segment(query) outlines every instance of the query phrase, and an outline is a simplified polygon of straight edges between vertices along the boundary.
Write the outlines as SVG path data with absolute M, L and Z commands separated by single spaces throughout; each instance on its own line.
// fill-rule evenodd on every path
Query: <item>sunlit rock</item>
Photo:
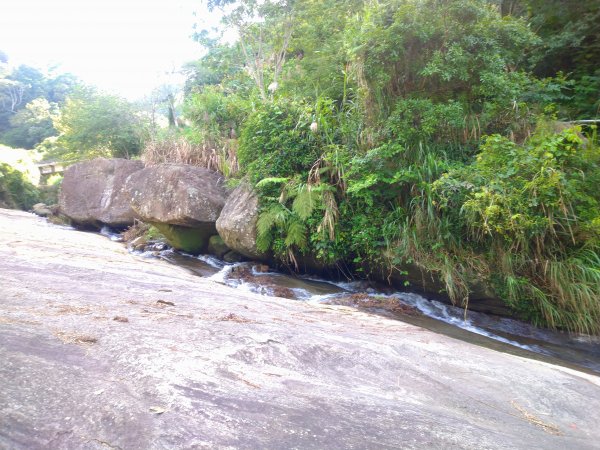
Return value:
M 99 158 L 89 161 L 85 161 L 72 165 L 65 171 L 59 198 L 60 211 L 78 226 L 99 228 L 103 224 L 115 227 L 124 227 L 132 224 L 137 216 L 130 206 L 130 194 L 123 189 L 127 177 L 143 168 L 143 162 L 123 159 L 107 159 Z

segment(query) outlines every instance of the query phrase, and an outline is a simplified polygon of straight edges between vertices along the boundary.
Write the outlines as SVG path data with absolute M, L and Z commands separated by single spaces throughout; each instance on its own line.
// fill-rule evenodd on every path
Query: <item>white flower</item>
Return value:
M 310 126 L 310 130 L 314 133 L 316 133 L 318 129 L 318 125 L 317 122 L 313 121 Z
M 270 83 L 267 89 L 268 89 L 268 91 L 272 93 L 276 91 L 278 87 L 278 83 L 274 81 L 275 82 Z

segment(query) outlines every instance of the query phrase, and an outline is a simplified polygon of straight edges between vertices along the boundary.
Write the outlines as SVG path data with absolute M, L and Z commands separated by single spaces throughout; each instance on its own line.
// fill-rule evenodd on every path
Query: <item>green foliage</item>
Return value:
M 51 72 L 45 73 L 35 68 L 24 65 L 20 65 L 11 70 L 0 71 L 0 142 L 16 147 L 33 148 L 45 138 L 56 134 L 52 121 L 58 109 L 64 102 L 66 98 L 74 89 L 78 82 L 72 74 L 55 74 Z
M 24 108 L 15 113 L 10 119 L 11 128 L 3 134 L 3 141 L 8 145 L 14 147 L 31 149 L 48 137 L 57 135 L 53 122 L 57 117 L 58 112 L 56 104 L 50 104 L 45 98 L 37 98 L 26 104 Z
M 509 303 L 532 321 L 596 334 L 600 329 L 600 286 L 598 282 L 598 247 L 600 243 L 600 195 L 597 188 L 600 182 L 600 150 L 592 139 L 585 144 L 578 128 L 572 128 L 557 134 L 540 133 L 521 146 L 499 136 L 488 137 L 474 163 L 449 172 L 433 184 L 440 214 L 454 223 L 464 236 L 461 245 L 485 256 L 486 268 L 482 272 L 493 273 L 497 289 Z
M 596 69 L 594 72 L 582 75 L 574 84 L 572 100 L 569 106 L 573 112 L 573 116 L 581 119 L 592 118 L 596 118 L 600 117 L 600 69 Z
M 546 238 L 550 236 L 562 244 L 570 242 L 577 245 L 586 240 L 588 231 L 580 230 L 577 224 L 589 229 L 586 224 L 600 215 L 600 200 L 595 184 L 600 182 L 600 154 L 595 146 L 585 148 L 577 129 L 569 129 L 558 135 L 535 136 L 522 147 L 500 136 L 491 136 L 487 138 L 474 164 L 449 173 L 438 182 L 437 189 L 445 192 L 448 180 L 453 185 L 470 185 L 469 191 L 464 189 L 459 195 L 466 195 L 463 199 L 441 197 L 444 206 L 459 206 L 470 227 L 470 237 L 478 241 L 484 241 L 489 237 L 502 238 L 516 247 L 528 246 L 534 239 L 540 239 L 539 245 L 547 246 Z
M 68 98 L 55 124 L 56 129 L 60 132 L 54 154 L 49 156 L 69 161 L 74 161 L 96 157 L 109 157 L 130 158 L 139 154 L 143 144 L 144 134 L 144 125 L 134 107 L 124 99 L 110 95 L 100 94 L 90 90 L 80 90 Z
M 435 102 L 457 101 L 469 105 L 465 112 L 480 115 L 490 100 L 507 97 L 512 101 L 518 90 L 519 77 L 510 70 L 522 60 L 524 50 L 535 42 L 535 37 L 523 21 L 508 17 L 502 18 L 494 7 L 484 0 L 454 0 L 440 3 L 436 1 L 397 0 L 390 2 L 368 4 L 348 31 L 351 44 L 350 54 L 354 62 L 357 80 L 363 87 L 362 94 L 368 114 L 374 119 L 387 115 L 394 106 L 394 99 L 400 97 L 425 96 Z
M 41 155 L 35 151 L 16 148 L 12 148 L 0 145 L 0 163 L 6 163 L 23 174 L 29 182 L 35 185 L 39 184 L 40 180 L 40 172 L 36 164 L 39 160 Z
M 319 149 L 312 143 L 309 117 L 302 115 L 302 106 L 292 103 L 265 103 L 247 118 L 242 130 L 238 152 L 238 156 L 242 172 L 249 174 L 254 182 L 266 177 L 284 177 L 293 175 L 297 173 L 307 173 L 313 164 L 320 156 Z
M 240 96 L 236 94 L 227 93 L 215 86 L 208 86 L 200 91 L 189 95 L 184 106 L 184 114 L 192 123 L 192 128 L 185 133 L 196 142 L 211 147 L 225 147 L 226 142 L 237 137 L 240 133 L 241 124 L 250 112 L 250 103 Z
M 33 205 L 39 201 L 39 192 L 37 188 L 27 180 L 24 174 L 5 163 L 0 163 L 0 207 L 15 208 L 25 210 L 29 210 Z
M 451 100 L 444 103 L 434 103 L 428 99 L 401 99 L 396 104 L 394 110 L 387 120 L 386 127 L 391 138 L 408 146 L 415 146 L 422 142 L 430 142 L 450 144 L 462 142 L 463 138 L 462 134 L 465 124 L 465 111 L 459 103 Z

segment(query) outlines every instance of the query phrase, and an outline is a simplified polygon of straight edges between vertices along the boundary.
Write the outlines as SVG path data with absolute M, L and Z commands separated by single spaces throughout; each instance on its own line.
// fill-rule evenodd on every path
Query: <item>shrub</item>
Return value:
M 489 274 L 497 289 L 507 302 L 527 318 L 537 323 L 584 332 L 600 332 L 600 191 L 600 149 L 592 139 L 584 142 L 578 128 L 570 128 L 558 134 L 539 133 L 522 146 L 499 136 L 491 136 L 486 139 L 475 162 L 445 174 L 433 187 L 440 215 L 453 222 L 463 235 L 463 246 L 485 257 L 485 265 L 479 272 Z
M 312 137 L 310 127 L 311 123 L 310 116 L 303 114 L 303 107 L 294 103 L 281 103 L 264 104 L 247 119 L 242 130 L 238 152 L 239 163 L 244 173 L 249 174 L 254 182 L 266 177 L 287 177 L 296 174 L 306 174 L 320 155 L 320 149 Z
M 0 207 L 16 208 L 24 210 L 29 210 L 33 205 L 39 201 L 39 192 L 37 188 L 27 180 L 23 173 L 4 163 L 0 163 Z

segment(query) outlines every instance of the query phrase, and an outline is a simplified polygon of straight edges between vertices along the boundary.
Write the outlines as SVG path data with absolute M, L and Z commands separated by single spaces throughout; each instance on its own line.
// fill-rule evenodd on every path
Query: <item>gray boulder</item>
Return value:
M 160 164 L 155 166 L 147 167 L 131 175 L 126 181 L 126 189 L 130 194 L 131 206 L 144 222 L 162 223 L 187 227 L 201 226 L 207 223 L 213 223 L 217 220 L 227 198 L 228 193 L 223 185 L 224 179 L 221 175 L 206 169 L 187 165 L 173 164 Z
M 121 159 L 98 159 L 78 163 L 71 166 L 65 171 L 59 198 L 60 211 L 76 225 L 90 227 L 99 227 L 104 224 L 116 227 L 122 227 L 132 225 L 137 216 L 130 206 L 130 194 L 123 189 L 126 179 L 133 173 L 143 168 L 143 162 Z
M 249 185 L 243 183 L 236 188 L 230 195 L 216 223 L 217 230 L 226 245 L 233 250 L 249 258 L 259 260 L 267 260 L 268 258 L 266 254 L 259 251 L 256 244 L 257 230 L 256 225 L 258 220 L 259 210 L 258 196 L 253 191 Z
M 144 222 L 153 224 L 162 232 L 173 247 L 192 253 L 199 253 L 205 249 L 210 236 L 216 234 L 215 223 L 225 203 L 228 193 L 223 184 L 224 180 L 222 175 L 203 168 L 178 164 L 158 164 L 133 173 L 127 180 L 125 188 L 130 194 L 131 206 Z

